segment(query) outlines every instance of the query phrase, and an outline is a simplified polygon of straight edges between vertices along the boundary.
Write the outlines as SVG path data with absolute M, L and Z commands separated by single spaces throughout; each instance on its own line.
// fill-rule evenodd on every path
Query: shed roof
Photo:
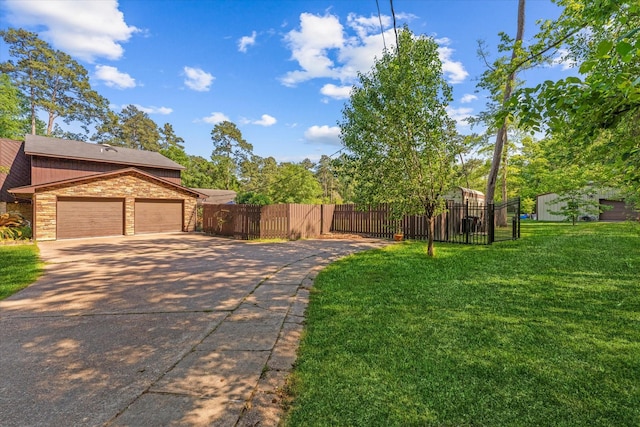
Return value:
M 236 191 L 230 190 L 211 189 L 195 188 L 191 189 L 207 196 L 203 199 L 201 199 L 202 202 L 208 204 L 225 204 L 229 203 L 233 201 L 237 195 Z
M 176 170 L 182 170 L 186 168 L 156 152 L 139 150 L 122 147 L 114 147 L 107 145 L 33 135 L 25 135 L 25 154 L 68 159 L 73 159 L 107 163 L 112 163 L 133 166 L 142 166 Z

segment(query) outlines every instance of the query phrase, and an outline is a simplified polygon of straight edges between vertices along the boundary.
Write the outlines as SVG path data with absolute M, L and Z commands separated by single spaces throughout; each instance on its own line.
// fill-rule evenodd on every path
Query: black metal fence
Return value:
M 247 205 L 205 205 L 203 215 L 203 230 L 208 233 L 243 239 L 276 238 L 294 239 L 318 237 L 326 232 L 359 234 L 380 238 L 392 238 L 399 227 L 402 231 L 405 239 L 428 240 L 429 230 L 427 218 L 423 215 L 407 215 L 397 221 L 393 219 L 391 205 L 382 204 L 364 209 L 355 205 L 305 205 L 285 204 L 265 206 Z M 481 205 L 476 202 L 458 203 L 447 201 L 447 211 L 435 218 L 434 240 L 441 242 L 482 245 L 490 244 L 494 242 L 518 239 L 520 235 L 520 199 L 514 199 L 504 203 L 493 205 Z
M 451 201 L 447 202 L 447 211 L 435 218 L 434 241 L 467 244 L 486 245 L 495 242 L 520 238 L 520 199 L 514 199 L 504 203 L 493 205 L 481 205 L 477 203 L 455 203 Z M 381 238 L 391 238 L 397 229 L 401 229 L 406 239 L 427 240 L 429 235 L 428 221 L 425 215 L 406 215 L 398 221 L 392 221 L 391 206 L 387 204 L 381 204 L 366 209 L 353 205 L 336 205 L 334 211 L 331 231 L 338 233 L 355 233 Z

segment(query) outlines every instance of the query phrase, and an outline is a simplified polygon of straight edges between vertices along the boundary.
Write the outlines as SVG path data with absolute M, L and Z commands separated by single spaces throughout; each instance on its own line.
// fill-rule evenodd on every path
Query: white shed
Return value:
M 602 205 L 612 206 L 598 215 L 594 216 L 585 212 L 579 216 L 588 215 L 593 220 L 624 220 L 631 216 L 638 217 L 637 213 L 625 206 L 619 191 L 612 188 L 602 188 L 600 189 L 594 188 L 589 191 L 585 191 L 581 197 L 585 200 L 592 200 Z M 562 207 L 566 206 L 566 202 L 552 203 L 560 196 L 556 193 L 547 193 L 536 196 L 536 211 L 538 220 L 547 221 L 565 221 L 565 216 L 551 214 L 550 211 L 559 211 Z
M 476 207 L 485 205 L 485 196 L 482 192 L 475 190 L 463 187 L 455 187 L 443 196 L 447 200 L 451 200 L 456 203 L 463 204 L 469 202 L 470 207 L 471 205 Z

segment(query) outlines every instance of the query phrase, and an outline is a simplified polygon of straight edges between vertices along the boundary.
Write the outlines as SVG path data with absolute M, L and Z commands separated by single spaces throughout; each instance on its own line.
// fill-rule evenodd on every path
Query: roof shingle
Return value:
M 112 163 L 133 166 L 143 166 L 177 170 L 182 170 L 186 168 L 157 152 L 137 150 L 121 147 L 114 147 L 103 144 L 99 144 L 33 135 L 25 135 L 25 154 L 30 155 L 83 160 L 107 163 Z

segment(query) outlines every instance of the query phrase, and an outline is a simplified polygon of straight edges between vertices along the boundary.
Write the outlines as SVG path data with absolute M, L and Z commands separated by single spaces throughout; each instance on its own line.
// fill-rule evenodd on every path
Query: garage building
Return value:
M 104 145 L 37 136 L 27 135 L 23 150 L 30 163 L 30 184 L 7 189 L 19 203 L 31 203 L 34 238 L 38 240 L 50 240 L 70 238 L 127 235 L 146 233 L 194 231 L 196 222 L 196 203 L 200 192 L 181 186 L 180 173 L 183 167 L 158 153 Z

